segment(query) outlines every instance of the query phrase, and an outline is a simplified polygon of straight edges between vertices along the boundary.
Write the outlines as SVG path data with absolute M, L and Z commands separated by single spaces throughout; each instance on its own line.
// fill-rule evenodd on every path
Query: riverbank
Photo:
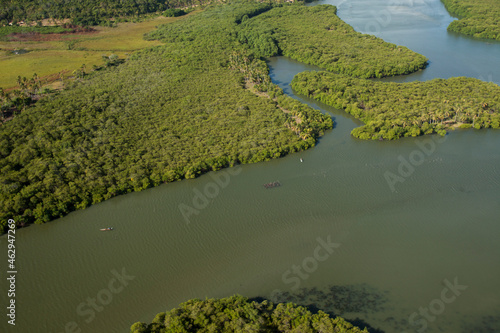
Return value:
M 343 109 L 358 119 L 362 120 L 366 125 L 353 130 L 352 135 L 360 139 L 383 140 L 392 140 L 410 136 L 415 137 L 420 135 L 436 133 L 445 136 L 447 130 L 460 126 L 462 128 L 500 128 L 500 87 L 493 83 L 489 83 L 470 78 L 435 79 L 430 81 L 406 83 L 390 83 L 351 78 L 327 72 L 305 72 L 297 74 L 291 84 L 292 88 L 299 93 L 318 100 L 333 107 Z
M 76 322 L 83 332 L 127 332 L 134 321 L 150 322 L 154 314 L 175 308 L 187 299 L 222 298 L 235 293 L 277 301 L 315 304 L 324 311 L 337 313 L 351 320 L 359 319 L 386 333 L 410 332 L 421 327 L 409 325 L 409 316 L 423 322 L 418 310 L 438 303 L 447 279 L 469 287 L 428 324 L 428 333 L 450 332 L 500 332 L 500 310 L 499 269 L 498 215 L 500 148 L 500 130 L 456 131 L 445 137 L 431 136 L 380 142 L 357 140 L 349 134 L 360 123 L 348 114 L 302 96 L 294 96 L 288 84 L 294 75 L 311 67 L 283 58 L 270 61 L 270 76 L 286 93 L 335 118 L 336 128 L 321 138 L 315 148 L 300 153 L 302 164 L 297 154 L 267 162 L 212 172 L 192 180 L 177 182 L 113 198 L 50 223 L 17 230 L 17 264 L 23 269 L 18 275 L 16 295 L 18 320 L 15 328 L 2 321 L 0 327 L 1 332 L 62 332 Z M 412 16 L 399 25 L 388 26 L 401 34 L 400 40 L 392 42 L 416 50 L 432 59 L 429 68 L 416 74 L 427 79 L 466 75 L 493 80 L 500 78 L 499 69 L 490 62 L 497 49 L 490 45 L 445 33 L 447 24 L 433 30 L 434 21 L 411 21 Z M 314 264 L 313 260 L 319 237 L 325 239 L 328 234 L 338 247 L 327 260 Z M 383 176 L 389 171 L 405 181 L 395 183 L 393 192 Z M 188 205 L 196 209 L 188 225 L 179 208 Z M 123 290 L 112 272 L 122 273 L 131 279 Z M 278 178 L 283 186 L 268 191 L 261 185 Z M 367 14 L 380 9 L 371 1 L 362 8 Z M 108 233 L 98 231 L 106 225 L 114 225 L 116 232 Z M 99 297 L 97 312 L 87 301 Z M 1 283 L 0 294 L 7 294 L 7 283 Z M 0 247 L 7 248 L 6 237 L 0 237 Z M 302 269 L 303 262 L 309 270 L 315 269 L 311 274 Z M 294 267 L 300 267 L 299 275 L 293 272 Z M 109 299 L 110 283 L 114 291 Z M 419 42 L 428 48 L 421 51 Z M 396 34 L 382 36 L 388 40 Z M 31 320 L 22 320 L 28 313 Z
M 450 23 L 447 30 L 459 33 L 475 37 L 475 38 L 490 39 L 500 41 L 500 2 L 493 0 L 441 0 L 451 15 L 458 17 L 458 19 Z
M 313 313 L 306 308 L 289 303 L 274 304 L 266 300 L 259 301 L 252 301 L 238 295 L 220 299 L 192 300 L 182 303 L 178 308 L 157 314 L 152 323 L 136 322 L 131 328 L 131 333 L 160 333 L 172 330 L 188 332 L 196 332 L 213 331 L 220 332 L 227 331 L 232 332 L 251 331 L 283 332 L 283 333 L 300 331 L 309 333 L 322 332 L 368 333 L 367 329 L 362 330 L 339 317 L 333 318 L 321 311 Z
M 409 50 L 355 32 L 338 18 L 332 6 L 307 7 L 299 5 L 283 5 L 237 2 L 232 4 L 214 6 L 200 13 L 176 19 L 147 35 L 147 40 L 165 44 L 134 53 L 124 64 L 81 79 L 70 88 L 28 109 L 0 128 L 0 140 L 7 143 L 3 145 L 1 165 L 6 171 L 0 177 L 4 184 L 0 217 L 13 218 L 19 223 L 43 223 L 118 195 L 150 188 L 165 182 L 194 178 L 203 173 L 242 163 L 265 161 L 314 146 L 319 136 L 334 125 L 329 117 L 284 96 L 278 98 L 278 103 L 292 114 L 283 113 L 275 102 L 255 95 L 244 88 L 245 75 L 255 75 L 254 82 L 263 83 L 262 76 L 267 77 L 266 65 L 258 57 L 276 53 L 282 47 L 302 55 L 310 51 L 312 36 L 321 36 L 317 43 L 328 36 L 348 44 L 352 51 L 345 55 L 339 48 L 325 48 L 320 64 L 329 59 L 354 75 L 366 75 L 367 55 L 359 50 L 367 50 L 378 55 L 377 66 L 384 75 L 419 69 L 412 64 L 425 64 L 426 58 Z M 287 41 L 292 34 L 272 26 L 278 17 L 285 17 L 288 24 L 299 28 L 292 44 Z M 317 19 L 330 27 L 319 32 L 316 24 L 311 27 L 309 17 L 318 14 Z M 230 68 L 231 56 L 240 55 L 236 68 Z M 262 85 L 259 89 L 277 94 L 271 86 Z M 409 67 L 397 65 L 401 60 L 411 61 Z

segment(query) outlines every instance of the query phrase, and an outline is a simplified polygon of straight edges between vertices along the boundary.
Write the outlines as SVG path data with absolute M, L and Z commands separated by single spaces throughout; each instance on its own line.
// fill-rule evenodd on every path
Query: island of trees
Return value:
M 239 40 L 253 48 L 258 55 L 267 57 L 277 55 L 283 55 L 302 62 L 315 65 L 330 71 L 363 78 L 382 77 L 407 74 L 423 69 L 427 64 L 427 58 L 412 51 L 405 47 L 385 42 L 381 39 L 370 35 L 355 32 L 353 28 L 338 18 L 336 14 L 336 7 L 328 5 L 318 5 L 313 7 L 297 6 L 289 6 L 274 8 L 262 14 L 248 19 L 243 16 L 241 25 L 242 29 L 239 34 Z
M 296 75 L 292 82 L 293 89 L 299 93 L 319 100 L 334 107 L 342 109 L 363 121 L 366 125 L 353 130 L 351 135 L 363 139 L 386 139 L 391 140 L 404 137 L 435 133 L 445 135 L 447 130 L 457 127 L 464 128 L 500 128 L 500 87 L 494 83 L 481 81 L 477 79 L 461 77 L 446 79 L 436 79 L 424 82 L 396 83 L 380 82 L 354 78 L 327 72 L 304 72 Z
M 169 311 L 157 314 L 151 323 L 138 322 L 132 325 L 130 333 L 162 333 L 175 332 L 179 333 L 196 332 L 296 332 L 306 333 L 335 332 L 355 333 L 368 332 L 352 325 L 340 317 L 332 318 L 324 312 L 312 313 L 304 307 L 295 305 L 291 303 L 286 304 L 282 303 L 274 304 L 265 300 L 261 302 L 251 301 L 241 296 L 236 295 L 229 298 L 200 300 L 196 299 L 188 301 Z
M 447 10 L 453 15 L 457 16 L 460 19 L 454 21 L 448 26 L 448 30 L 480 38 L 500 40 L 500 1 L 496 0 L 441 0 L 444 4 Z
M 270 82 L 267 66 L 261 57 L 265 55 L 286 54 L 297 59 L 361 77 L 373 77 L 407 73 L 425 66 L 426 58 L 409 50 L 354 31 L 337 17 L 333 6 L 306 7 L 295 3 L 289 5 L 242 1 L 224 5 L 214 5 L 201 12 L 162 26 L 146 38 L 163 40 L 164 45 L 136 52 L 123 64 L 107 68 L 79 78 L 67 89 L 53 96 L 42 99 L 0 127 L 0 218 L 3 228 L 10 217 L 21 223 L 43 223 L 118 195 L 185 178 L 192 178 L 204 172 L 243 163 L 263 161 L 314 146 L 318 137 L 333 126 L 331 118 L 283 94 L 281 90 Z M 318 57 L 314 48 L 326 44 Z

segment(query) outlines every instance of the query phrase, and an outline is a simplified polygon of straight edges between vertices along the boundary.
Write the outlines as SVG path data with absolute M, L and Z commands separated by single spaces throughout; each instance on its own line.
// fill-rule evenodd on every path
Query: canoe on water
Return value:
M 100 229 L 100 231 L 110 231 L 114 229 L 111 227 L 106 228 Z

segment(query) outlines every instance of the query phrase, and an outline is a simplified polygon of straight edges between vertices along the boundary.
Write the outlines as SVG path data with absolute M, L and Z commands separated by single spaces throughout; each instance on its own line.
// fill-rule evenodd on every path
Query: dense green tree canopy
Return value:
M 210 16 L 215 20 L 220 20 L 222 16 L 232 19 L 236 25 L 229 27 L 221 27 L 217 33 L 224 31 L 232 37 L 237 35 L 237 40 L 252 51 L 254 55 L 264 57 L 283 55 L 307 63 L 317 65 L 331 71 L 364 78 L 390 76 L 411 73 L 424 68 L 428 62 L 426 58 L 404 47 L 391 44 L 373 36 L 357 33 L 352 28 L 337 17 L 335 6 L 323 5 L 311 7 L 296 5 L 280 6 L 267 3 L 261 3 L 251 12 L 235 9 L 234 13 L 227 13 L 222 9 L 211 11 Z M 149 38 L 159 39 L 167 42 L 205 39 L 207 31 L 200 28 L 204 23 L 194 19 L 185 21 L 184 26 L 168 25 L 150 34 Z
M 399 46 L 385 42 L 381 39 L 373 36 L 355 32 L 353 28 L 338 18 L 335 7 L 328 5 L 319 5 L 314 7 L 296 6 L 288 6 L 278 7 L 242 22 L 243 29 L 239 30 L 239 39 L 250 46 L 260 55 L 264 56 L 283 55 L 305 63 L 316 65 L 330 71 L 363 78 L 391 76 L 411 73 L 426 67 L 427 59 L 403 46 Z
M 205 3 L 207 0 L 169 0 L 165 1 L 155 0 L 131 0 L 109 1 L 85 0 L 53 0 L 49 1 L 33 0 L 0 0 L 0 25 L 5 25 L 13 22 L 28 21 L 28 22 L 51 18 L 56 19 L 71 19 L 74 24 L 89 25 L 93 25 L 98 24 L 110 18 L 114 18 L 122 16 L 130 16 L 160 11 L 170 8 L 186 7 Z
M 251 57 L 229 32 L 235 27 L 234 16 L 239 11 L 250 15 L 261 8 L 257 3 L 243 6 L 218 6 L 184 23 L 180 21 L 172 27 L 187 37 L 193 21 L 200 22 L 197 41 L 178 41 L 137 53 L 121 66 L 108 68 L 76 82 L 74 86 L 51 98 L 44 99 L 0 127 L 0 218 L 3 224 L 11 217 L 18 222 L 33 222 L 42 223 L 117 195 L 185 178 L 192 178 L 207 170 L 215 170 L 238 163 L 248 163 L 267 160 L 313 146 L 318 136 L 333 125 L 331 118 L 285 96 L 270 83 L 265 62 Z M 245 88 L 245 82 L 255 81 L 276 100 L 258 96 Z M 234 61 L 230 67 L 230 57 L 243 54 L 252 71 L 242 71 L 243 61 Z M 286 114 L 277 105 L 276 93 L 280 94 L 279 101 L 291 110 Z M 221 19 L 213 20 L 212 15 L 222 9 Z
M 493 39 L 500 40 L 500 0 L 441 0 L 450 13 L 459 17 L 459 20 L 454 21 L 449 25 L 448 30 L 480 38 Z
M 313 146 L 320 135 L 333 126 L 331 118 L 283 94 L 281 90 L 270 82 L 267 65 L 258 57 L 282 52 L 299 60 L 312 45 L 318 45 L 318 58 L 313 53 L 307 62 L 359 76 L 382 76 L 416 70 L 425 64 L 425 58 L 411 51 L 353 31 L 335 16 L 335 8 L 330 6 L 309 8 L 299 5 L 277 5 L 247 1 L 223 5 L 214 5 L 199 13 L 162 26 L 146 38 L 162 40 L 166 45 L 141 51 L 130 57 L 124 64 L 97 72 L 89 76 L 80 75 L 74 86 L 53 97 L 44 99 L 0 127 L 0 219 L 4 224 L 10 217 L 19 222 L 42 223 L 123 193 L 138 191 L 166 182 L 195 177 L 201 173 L 240 163 L 264 161 Z M 266 29 L 255 41 L 255 29 Z M 371 54 L 353 53 L 356 48 Z
M 500 87 L 493 83 L 484 82 L 476 79 L 463 77 L 446 79 L 435 79 L 430 81 L 405 83 L 388 83 L 352 78 L 327 72 L 305 72 L 297 74 L 292 83 L 293 89 L 299 93 L 312 97 L 337 108 L 341 108 L 367 124 L 353 130 L 352 134 L 358 138 L 367 139 L 397 139 L 403 136 L 416 136 L 424 134 L 437 133 L 444 135 L 447 129 L 453 127 L 500 128 Z
M 299 332 L 304 333 L 335 332 L 354 333 L 369 332 L 365 329 L 361 330 L 339 317 L 332 319 L 325 313 L 321 311 L 315 314 L 303 307 L 290 303 L 286 304 L 282 303 L 275 305 L 267 300 L 259 303 L 240 296 L 233 296 L 224 299 L 191 300 L 170 311 L 157 314 L 150 324 L 138 322 L 131 326 L 131 333 L 206 332 Z

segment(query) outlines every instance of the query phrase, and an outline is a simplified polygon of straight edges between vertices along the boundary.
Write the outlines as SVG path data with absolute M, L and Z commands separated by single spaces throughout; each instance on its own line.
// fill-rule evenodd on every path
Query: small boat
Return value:
M 303 160 L 304 159 L 300 158 L 300 162 L 303 162 Z
M 270 189 L 272 188 L 281 186 L 280 182 L 279 181 L 275 181 L 275 182 L 264 184 L 264 186 L 266 189 Z
M 110 231 L 114 229 L 111 227 L 106 228 L 100 229 L 100 231 Z

